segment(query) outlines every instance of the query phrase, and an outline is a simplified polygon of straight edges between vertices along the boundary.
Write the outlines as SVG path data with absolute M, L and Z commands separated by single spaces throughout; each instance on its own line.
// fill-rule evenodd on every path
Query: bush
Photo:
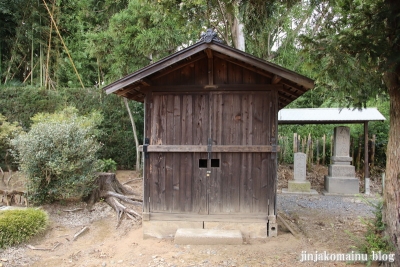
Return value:
M 35 235 L 45 230 L 48 224 L 48 216 L 46 212 L 42 210 L 30 208 L 29 209 L 19 210 L 7 210 L 0 213 L 0 248 L 6 247 L 19 244 L 28 240 Z
M 363 220 L 363 223 L 367 226 L 367 230 L 364 236 L 364 240 L 356 240 L 358 244 L 358 248 L 360 252 L 364 254 L 371 255 L 375 252 L 380 252 L 384 254 L 388 254 L 392 253 L 395 249 L 389 237 L 385 233 L 386 224 L 383 221 L 382 213 L 383 207 L 383 202 L 384 201 L 380 200 L 376 203 L 369 200 L 363 199 L 374 208 L 374 217 L 367 220 Z M 372 262 L 372 258 L 368 258 L 367 266 L 370 266 Z
M 96 140 L 96 126 L 101 122 L 101 116 L 95 112 L 89 117 L 78 116 L 76 108 L 67 108 L 60 112 L 52 114 L 46 114 L 42 113 L 37 115 L 32 119 L 34 123 L 28 133 L 20 135 L 11 141 L 18 157 L 21 171 L 25 174 L 28 181 L 28 194 L 31 201 L 35 204 L 40 204 L 46 202 L 52 202 L 56 200 L 79 199 L 88 195 L 92 190 L 94 185 L 95 173 L 101 170 L 101 163 L 97 157 L 97 153 L 101 146 Z
M 105 172 L 115 172 L 117 169 L 117 163 L 112 159 L 103 159 L 101 160 L 103 168 L 102 171 Z

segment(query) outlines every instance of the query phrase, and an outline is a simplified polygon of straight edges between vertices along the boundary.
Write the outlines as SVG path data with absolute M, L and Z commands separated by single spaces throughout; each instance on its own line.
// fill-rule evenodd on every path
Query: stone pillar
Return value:
M 310 192 L 311 187 L 310 182 L 306 180 L 306 163 L 307 157 L 305 153 L 297 152 L 299 153 L 294 153 L 294 180 L 292 180 L 288 181 L 288 191 L 291 192 Z
M 350 128 L 343 126 L 339 126 L 334 128 L 334 134 L 333 155 L 331 159 L 332 162 L 329 166 L 328 171 L 328 176 L 325 176 L 325 193 L 340 194 L 355 194 L 359 193 L 359 182 L 355 175 L 355 167 L 349 164 L 352 159 L 349 152 L 350 148 Z

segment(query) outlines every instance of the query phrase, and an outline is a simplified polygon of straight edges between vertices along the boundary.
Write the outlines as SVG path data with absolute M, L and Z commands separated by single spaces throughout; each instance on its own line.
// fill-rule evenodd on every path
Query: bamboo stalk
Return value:
M 357 161 L 356 165 L 357 167 L 357 171 L 361 170 L 360 169 L 361 161 L 361 139 L 362 141 L 361 135 L 359 135 L 358 150 Z
M 372 169 L 374 167 L 375 151 L 376 147 L 375 149 L 376 140 L 376 136 L 375 133 L 372 137 L 371 144 L 371 156 L 370 165 Z
M 50 23 L 49 39 L 47 53 L 46 63 L 45 78 L 45 87 L 46 89 L 49 82 L 50 84 L 49 79 L 50 79 L 49 74 L 49 63 L 50 57 L 51 45 L 52 35 L 53 27 L 53 23 Z M 54 14 L 54 10 L 55 4 L 53 1 L 52 6 L 52 14 Z
M 76 68 L 71 56 L 67 47 L 60 33 L 56 23 L 51 12 L 48 7 L 45 1 L 46 0 L 43 0 L 43 2 L 48 12 L 52 22 L 53 22 L 54 26 L 59 37 L 61 41 L 72 65 L 75 72 L 80 82 L 83 89 L 85 88 L 82 81 L 80 76 Z
M 324 133 L 323 138 L 323 150 L 322 154 L 323 152 L 322 159 L 322 165 L 325 165 L 326 147 L 326 136 Z
M 318 166 L 320 161 L 319 152 L 319 141 L 317 138 L 316 143 L 316 163 Z

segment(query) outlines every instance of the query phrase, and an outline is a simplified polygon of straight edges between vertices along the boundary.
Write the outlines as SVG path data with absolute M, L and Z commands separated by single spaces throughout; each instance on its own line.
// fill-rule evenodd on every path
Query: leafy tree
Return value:
M 387 226 L 387 233 L 397 248 L 396 261 L 400 261 L 400 223 L 398 219 L 400 215 L 400 198 L 398 194 L 400 190 L 400 164 L 398 159 L 400 154 L 400 67 L 400 2 L 393 0 L 340 0 L 332 2 L 323 24 L 320 29 L 316 39 L 304 38 L 307 47 L 306 51 L 311 58 L 317 73 L 317 86 L 331 96 L 344 105 L 360 107 L 365 106 L 369 98 L 390 98 L 390 125 L 386 159 L 386 173 L 384 201 L 384 221 Z
M 100 144 L 96 140 L 95 135 L 97 126 L 101 120 L 101 116 L 97 113 L 92 113 L 89 117 L 78 116 L 76 108 L 67 108 L 62 111 L 53 114 L 43 113 L 39 113 L 32 118 L 34 123 L 28 133 L 20 135 L 11 141 L 18 156 L 20 167 L 28 179 L 28 194 L 32 201 L 36 203 L 50 202 L 56 200 L 85 197 L 90 193 L 94 185 L 95 173 L 101 169 L 100 161 L 97 158 L 97 153 L 100 148 Z
M 9 155 L 9 149 L 11 148 L 10 141 L 13 138 L 19 134 L 22 130 L 22 128 L 16 123 L 11 123 L 7 121 L 6 117 L 1 114 L 0 115 L 0 152 L 1 150 L 0 158 L 0 162 L 4 162 L 4 163 L 9 171 L 11 170 L 11 166 L 12 160 L 11 155 Z

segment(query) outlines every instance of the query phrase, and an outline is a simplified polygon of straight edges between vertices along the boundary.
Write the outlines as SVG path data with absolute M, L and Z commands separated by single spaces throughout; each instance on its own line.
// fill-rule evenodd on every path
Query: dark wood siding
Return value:
M 272 153 L 255 153 L 227 152 L 211 153 L 210 161 L 207 153 L 180 152 L 149 153 L 149 158 L 146 170 L 148 181 L 148 192 L 150 199 L 149 212 L 192 213 L 201 214 L 268 213 L 268 204 L 274 204 L 276 175 L 272 174 L 274 161 L 271 157 Z M 274 92 L 270 91 L 225 91 L 223 92 L 154 92 L 145 112 L 152 114 L 146 117 L 151 126 L 146 128 L 151 145 L 207 145 L 210 138 L 213 145 L 271 145 L 271 137 L 276 135 L 271 130 L 270 124 L 276 120 Z M 199 168 L 199 160 L 205 160 L 208 165 L 204 168 Z M 211 161 L 216 159 L 219 163 L 219 167 L 211 167 Z

